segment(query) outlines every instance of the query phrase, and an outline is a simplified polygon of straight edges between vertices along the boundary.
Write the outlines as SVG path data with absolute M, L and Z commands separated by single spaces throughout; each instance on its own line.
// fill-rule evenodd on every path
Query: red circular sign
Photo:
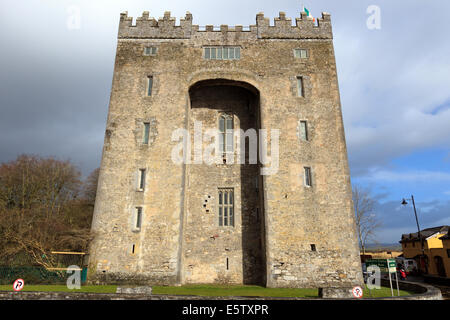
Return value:
M 355 298 L 362 298 L 363 294 L 363 291 L 361 287 L 357 286 L 352 289 L 352 292 Z
M 13 286 L 13 290 L 15 291 L 19 291 L 23 289 L 24 285 L 24 280 L 22 279 L 18 279 L 14 281 Z

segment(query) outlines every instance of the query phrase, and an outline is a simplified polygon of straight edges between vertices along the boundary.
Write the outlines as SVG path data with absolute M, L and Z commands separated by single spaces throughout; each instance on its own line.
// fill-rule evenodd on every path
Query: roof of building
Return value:
M 441 226 L 429 228 L 424 229 L 420 231 L 422 238 L 425 239 L 435 234 L 440 233 L 445 233 L 445 237 L 448 237 L 448 233 L 449 227 L 448 225 L 443 225 L 445 226 Z M 404 234 L 403 233 L 400 243 L 405 242 L 415 241 L 419 241 L 418 231 L 414 233 Z M 443 236 L 438 239 L 443 239 Z
M 447 233 L 447 234 L 439 238 L 441 240 L 450 240 L 450 233 Z

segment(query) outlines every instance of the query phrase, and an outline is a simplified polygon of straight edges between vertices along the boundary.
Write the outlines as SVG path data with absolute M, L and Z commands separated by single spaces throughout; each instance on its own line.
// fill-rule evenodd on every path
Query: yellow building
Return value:
M 419 259 L 422 255 L 422 248 L 418 233 L 403 234 L 400 243 L 402 244 L 403 256 L 405 258 L 416 260 L 418 266 L 421 272 L 426 273 L 430 275 L 450 278 L 450 243 L 448 231 L 449 231 L 449 226 L 442 226 L 438 227 L 430 228 L 419 231 L 423 242 L 423 247 L 425 259 Z

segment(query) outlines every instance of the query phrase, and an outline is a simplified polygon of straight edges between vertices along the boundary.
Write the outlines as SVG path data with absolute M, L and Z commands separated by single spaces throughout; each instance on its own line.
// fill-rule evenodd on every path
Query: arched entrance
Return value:
M 251 137 L 245 138 L 245 163 L 241 163 L 238 150 L 241 141 L 236 134 L 230 134 L 230 131 L 257 132 L 260 127 L 259 91 L 248 83 L 223 79 L 198 81 L 189 90 L 190 105 L 187 125 L 191 141 L 191 155 L 192 163 L 186 165 L 185 212 L 183 252 L 184 283 L 228 283 L 265 284 L 265 260 L 263 188 L 258 163 L 249 163 L 250 142 L 257 143 Z M 217 129 L 219 142 L 220 163 L 207 164 L 204 158 L 199 162 L 198 141 L 203 141 L 200 154 L 205 155 L 205 149 L 213 140 L 204 141 L 206 130 Z M 202 132 L 199 139 L 199 127 Z

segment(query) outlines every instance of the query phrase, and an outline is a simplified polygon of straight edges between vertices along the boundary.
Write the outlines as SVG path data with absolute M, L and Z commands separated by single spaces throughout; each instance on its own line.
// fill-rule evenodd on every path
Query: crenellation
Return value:
M 296 26 L 292 26 L 292 19 L 286 17 L 286 12 L 279 12 L 279 16 L 274 19 L 274 25 L 270 26 L 270 19 L 265 17 L 263 13 L 256 14 L 256 24 L 248 27 L 245 31 L 242 25 L 231 26 L 225 25 L 218 27 L 211 25 L 206 25 L 205 30 L 201 30 L 199 26 L 192 24 L 193 18 L 191 13 L 187 12 L 184 18 L 180 19 L 180 25 L 176 26 L 176 20 L 169 11 L 165 12 L 163 17 L 157 20 L 149 16 L 149 11 L 144 11 L 141 17 L 136 18 L 136 24 L 134 27 L 132 17 L 128 17 L 128 12 L 121 13 L 118 38 L 138 38 L 159 39 L 163 38 L 170 39 L 190 39 L 198 32 L 212 32 L 221 33 L 225 39 L 234 37 L 228 37 L 226 33 L 250 32 L 251 38 L 264 39 L 332 39 L 331 21 L 330 14 L 323 12 L 322 17 L 317 19 L 317 26 L 312 18 L 307 16 L 305 12 L 300 12 L 300 18 L 295 18 Z M 217 38 L 213 34 L 212 38 Z

